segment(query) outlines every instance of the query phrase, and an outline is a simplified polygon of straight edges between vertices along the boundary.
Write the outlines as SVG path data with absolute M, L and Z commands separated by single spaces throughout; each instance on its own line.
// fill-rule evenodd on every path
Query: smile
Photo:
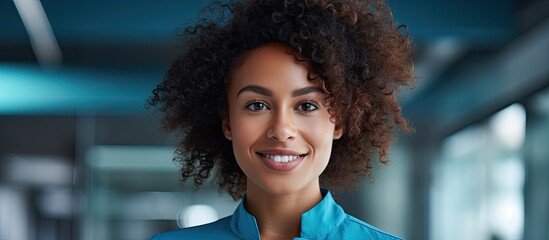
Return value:
M 301 156 L 295 155 L 263 155 L 267 158 L 274 161 L 275 162 L 290 162 L 299 158 Z
M 260 157 L 265 166 L 272 170 L 281 171 L 288 171 L 293 169 L 299 165 L 307 154 L 300 154 L 296 152 L 290 151 L 278 151 L 274 150 L 276 151 L 256 152 Z

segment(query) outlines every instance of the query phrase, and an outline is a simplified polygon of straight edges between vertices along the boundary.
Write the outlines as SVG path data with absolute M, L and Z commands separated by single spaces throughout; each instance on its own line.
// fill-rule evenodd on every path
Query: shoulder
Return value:
M 150 238 L 149 240 L 170 240 L 183 239 L 187 240 L 200 239 L 235 239 L 237 238 L 232 231 L 230 225 L 231 217 L 233 216 L 229 216 L 210 223 L 193 227 L 179 229 L 158 233 Z
M 346 216 L 339 228 L 340 233 L 346 235 L 351 236 L 351 234 L 355 236 L 361 236 L 361 239 L 382 240 L 402 240 L 402 238 L 393 235 L 383 231 L 359 219 L 348 214 Z

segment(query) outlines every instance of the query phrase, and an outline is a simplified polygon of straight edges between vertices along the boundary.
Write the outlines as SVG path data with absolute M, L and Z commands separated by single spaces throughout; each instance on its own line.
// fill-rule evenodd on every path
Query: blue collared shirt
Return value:
M 301 223 L 301 236 L 293 239 L 356 239 L 379 240 L 401 240 L 401 238 L 388 234 L 356 218 L 345 213 L 343 209 L 336 203 L 331 195 L 328 191 L 322 190 L 323 198 L 319 203 L 309 210 L 302 214 Z M 149 240 L 204 239 L 233 239 L 260 240 L 260 235 L 255 218 L 247 212 L 242 200 L 233 215 L 221 219 L 212 223 L 194 227 L 180 229 L 156 234 Z

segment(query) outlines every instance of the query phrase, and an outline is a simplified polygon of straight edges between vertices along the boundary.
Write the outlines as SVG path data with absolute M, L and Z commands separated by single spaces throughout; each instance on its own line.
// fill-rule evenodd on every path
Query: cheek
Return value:
M 300 129 L 302 134 L 309 137 L 312 140 L 319 144 L 330 144 L 332 143 L 335 126 L 336 125 L 328 120 L 321 119 L 316 119 L 309 121 L 305 121 L 300 124 Z
M 243 117 L 237 114 L 232 114 L 230 120 L 232 132 L 232 136 L 233 148 L 238 149 L 245 147 L 249 147 L 259 136 L 260 128 L 257 121 L 253 121 L 253 119 L 249 118 Z
M 232 143 L 233 153 L 236 159 L 236 161 L 242 171 L 248 176 L 253 173 L 255 168 L 252 160 L 253 158 L 253 153 L 249 151 L 256 142 L 260 137 L 260 127 L 257 121 L 252 121 L 248 118 L 240 116 L 233 114 L 230 119 L 231 123 L 232 135 Z

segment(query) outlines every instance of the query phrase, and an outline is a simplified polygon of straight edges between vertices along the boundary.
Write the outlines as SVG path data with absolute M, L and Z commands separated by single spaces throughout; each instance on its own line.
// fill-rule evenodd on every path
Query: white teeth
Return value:
M 293 155 L 266 155 L 264 156 L 274 161 L 275 162 L 289 162 L 294 160 L 298 158 L 299 158 L 299 156 Z

